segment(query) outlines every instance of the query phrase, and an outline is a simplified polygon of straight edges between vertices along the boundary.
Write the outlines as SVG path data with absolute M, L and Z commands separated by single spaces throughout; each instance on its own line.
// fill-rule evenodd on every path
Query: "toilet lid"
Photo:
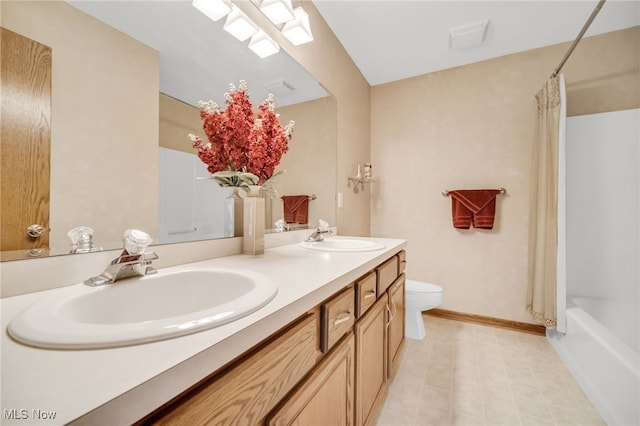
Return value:
M 405 286 L 406 292 L 422 293 L 439 293 L 443 291 L 442 287 L 434 284 L 412 280 L 406 280 Z

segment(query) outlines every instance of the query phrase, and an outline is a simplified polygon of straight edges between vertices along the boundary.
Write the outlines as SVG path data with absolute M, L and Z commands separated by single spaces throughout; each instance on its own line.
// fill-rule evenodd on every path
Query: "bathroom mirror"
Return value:
M 303 69 L 282 50 L 272 57 L 261 59 L 247 48 L 247 42 L 239 42 L 222 30 L 224 20 L 213 22 L 196 10 L 189 1 L 122 1 L 34 2 L 2 1 L 1 26 L 52 48 L 51 183 L 50 207 L 51 217 L 50 250 L 23 254 L 36 256 L 68 254 L 71 246 L 66 234 L 74 226 L 90 226 L 95 229 L 94 245 L 106 249 L 121 248 L 121 233 L 128 228 L 139 228 L 154 235 L 158 232 L 159 138 L 160 92 L 181 103 L 193 106 L 200 100 L 212 99 L 223 106 L 228 84 L 247 80 L 252 101 L 256 105 L 273 91 L 282 122 L 296 121 L 294 135 L 278 169 L 287 171 L 279 179 L 281 195 L 313 194 L 317 197 L 310 204 L 310 222 L 321 218 L 335 225 L 336 151 L 336 108 L 334 99 Z M 282 201 L 276 198 L 272 203 L 271 220 L 276 221 L 282 213 Z M 20 258 L 3 252 L 2 261 Z M 184 151 L 188 153 L 190 143 L 184 134 Z M 158 33 L 165 44 L 159 47 Z

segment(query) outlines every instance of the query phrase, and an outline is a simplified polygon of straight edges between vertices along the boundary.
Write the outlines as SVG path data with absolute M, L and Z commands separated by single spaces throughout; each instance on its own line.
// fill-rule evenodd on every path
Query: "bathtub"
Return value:
M 640 425 L 640 409 L 637 404 L 640 399 L 640 357 L 638 346 L 640 322 L 637 304 L 616 302 L 602 299 L 579 297 L 567 301 L 567 333 L 563 334 L 550 329 L 546 332 L 548 339 L 576 380 L 608 425 Z

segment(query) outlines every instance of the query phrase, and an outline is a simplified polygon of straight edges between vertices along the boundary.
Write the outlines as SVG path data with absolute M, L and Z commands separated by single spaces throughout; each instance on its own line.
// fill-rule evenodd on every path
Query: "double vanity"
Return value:
M 269 248 L 262 256 L 234 255 L 160 269 L 156 275 L 129 279 L 95 289 L 81 284 L 2 299 L 2 394 L 3 424 L 24 424 L 25 418 L 36 424 L 130 424 L 138 422 L 158 424 L 204 424 L 214 420 L 233 424 L 311 422 L 315 418 L 335 424 L 367 424 L 375 420 L 404 339 L 404 240 L 336 237 L 310 244 L 298 243 Z M 22 344 L 10 337 L 6 326 L 13 320 L 11 332 Z M 55 417 L 38 418 L 39 413 L 53 413 Z M 205 282 L 225 284 L 216 289 Z

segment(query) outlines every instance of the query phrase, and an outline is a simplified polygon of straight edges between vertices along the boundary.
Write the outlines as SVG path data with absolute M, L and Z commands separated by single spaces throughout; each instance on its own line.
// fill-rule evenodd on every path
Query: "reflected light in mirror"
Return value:
M 260 7 L 261 12 L 274 24 L 278 25 L 294 19 L 295 18 L 291 2 L 291 0 L 263 0 Z
M 208 17 L 214 21 L 217 21 L 222 18 L 229 14 L 232 10 L 230 1 L 226 0 L 193 0 L 192 4 L 195 7 Z
M 240 41 L 244 41 L 258 32 L 257 26 L 234 5 L 231 12 L 228 16 L 223 29 Z
M 311 32 L 308 13 L 301 7 L 294 8 L 295 19 L 291 21 L 286 22 L 281 32 L 295 46 L 313 41 L 313 37 Z
M 261 58 L 265 58 L 279 52 L 280 48 L 278 44 L 264 33 L 265 32 L 259 29 L 258 33 L 253 36 L 250 41 L 248 47 Z

